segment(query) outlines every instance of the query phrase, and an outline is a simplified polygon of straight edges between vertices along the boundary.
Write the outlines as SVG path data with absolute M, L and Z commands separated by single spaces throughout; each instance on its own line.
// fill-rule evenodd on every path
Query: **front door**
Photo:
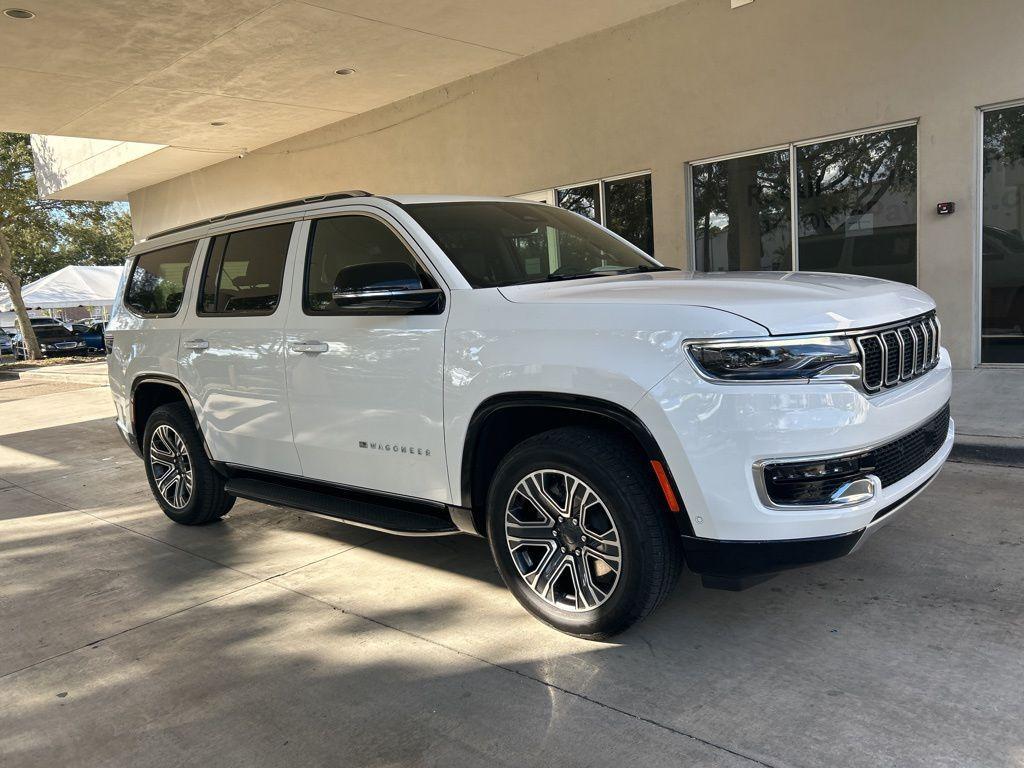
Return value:
M 450 501 L 443 443 L 442 383 L 445 301 L 437 279 L 389 217 L 366 210 L 310 220 L 308 247 L 293 279 L 301 296 L 288 308 L 286 369 L 293 433 L 304 474 L 311 479 L 441 502 Z
M 286 285 L 290 285 L 288 255 L 295 225 L 290 222 L 226 233 L 212 237 L 204 254 L 196 300 L 191 302 L 181 330 L 179 346 L 179 375 L 196 402 L 201 427 L 214 460 L 301 476 L 301 469 L 293 442 L 285 388 L 284 326 L 288 305 Z

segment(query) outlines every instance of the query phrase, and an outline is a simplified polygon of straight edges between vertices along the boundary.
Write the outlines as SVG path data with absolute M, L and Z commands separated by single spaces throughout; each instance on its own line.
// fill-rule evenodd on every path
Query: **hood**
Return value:
M 772 334 L 811 333 L 869 327 L 912 317 L 934 309 L 934 302 L 927 294 L 909 285 L 874 278 L 840 274 L 801 272 L 755 272 L 703 273 L 673 271 L 505 286 L 499 290 L 510 301 L 520 303 L 575 303 L 677 305 L 706 306 L 742 316 L 765 327 Z

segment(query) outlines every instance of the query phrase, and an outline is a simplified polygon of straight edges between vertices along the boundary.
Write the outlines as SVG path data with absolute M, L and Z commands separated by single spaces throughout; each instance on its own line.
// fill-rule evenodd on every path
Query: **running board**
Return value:
M 277 482 L 247 477 L 238 477 L 226 480 L 225 491 L 231 495 L 268 504 L 293 508 L 336 519 L 353 525 L 405 536 L 437 536 L 454 534 L 461 532 L 452 522 L 445 507 L 437 506 L 438 516 L 401 507 L 359 499 L 333 488 L 304 483 Z

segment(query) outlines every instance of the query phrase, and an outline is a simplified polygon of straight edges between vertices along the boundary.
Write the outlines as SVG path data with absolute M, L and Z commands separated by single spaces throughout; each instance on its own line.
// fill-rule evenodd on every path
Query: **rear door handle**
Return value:
M 183 348 L 191 350 L 205 350 L 209 348 L 209 342 L 202 339 L 194 339 L 183 342 Z
M 320 354 L 328 351 L 328 344 L 320 341 L 293 342 L 290 346 L 291 351 L 299 353 L 303 353 Z

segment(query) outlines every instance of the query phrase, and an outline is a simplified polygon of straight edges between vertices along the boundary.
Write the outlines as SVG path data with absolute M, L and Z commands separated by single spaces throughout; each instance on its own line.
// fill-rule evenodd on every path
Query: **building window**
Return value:
M 788 270 L 792 268 L 790 200 L 790 150 L 780 150 L 703 164 L 693 168 L 692 187 L 695 257 L 696 269 L 703 271 L 766 270 Z
M 804 270 L 858 274 L 915 284 L 917 239 L 916 212 L 916 127 L 909 126 L 796 147 L 799 267 Z
M 916 126 L 912 125 L 805 143 L 743 156 L 692 165 L 691 180 L 694 263 L 702 271 L 798 269 L 866 275 L 915 284 L 917 241 L 917 145 Z
M 981 276 L 982 282 L 982 318 L 981 359 L 982 363 L 1024 363 L 1024 106 L 1015 106 L 983 112 Z
M 653 213 L 651 176 L 646 174 L 638 176 L 604 181 L 602 185 L 605 215 L 605 226 L 648 254 L 654 254 L 653 235 Z
M 606 227 L 650 255 L 654 255 L 652 186 L 650 172 L 605 179 L 555 190 L 554 201 L 557 206 L 584 216 Z
M 556 190 L 556 204 L 560 207 L 588 218 L 598 223 L 602 223 L 603 218 L 602 214 L 599 189 L 599 184 L 595 183 Z

